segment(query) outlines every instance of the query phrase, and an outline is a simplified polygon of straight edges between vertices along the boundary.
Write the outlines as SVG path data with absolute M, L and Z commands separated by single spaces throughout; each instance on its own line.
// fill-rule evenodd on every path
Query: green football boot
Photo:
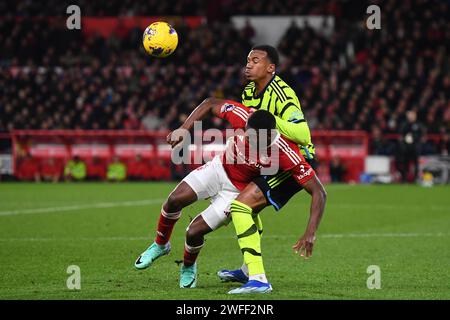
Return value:
M 197 277 L 197 266 L 195 262 L 192 266 L 187 267 L 183 264 L 181 268 L 180 275 L 180 288 L 194 288 L 196 287 Z
M 151 246 L 140 255 L 135 262 L 134 266 L 138 269 L 145 269 L 149 267 L 155 260 L 162 256 L 169 254 L 171 247 L 170 242 L 168 242 L 165 246 L 161 246 L 154 242 L 153 242 Z

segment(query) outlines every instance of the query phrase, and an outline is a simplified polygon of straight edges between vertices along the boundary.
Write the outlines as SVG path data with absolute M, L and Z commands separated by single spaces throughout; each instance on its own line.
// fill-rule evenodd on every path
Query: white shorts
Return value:
M 197 195 L 199 201 L 200 200 L 211 198 L 211 205 L 200 214 L 211 229 L 214 230 L 225 224 L 228 224 L 230 220 L 230 203 L 236 198 L 240 192 L 232 183 L 229 179 L 223 167 L 220 155 L 216 156 L 210 161 L 190 173 L 183 179 L 194 191 Z

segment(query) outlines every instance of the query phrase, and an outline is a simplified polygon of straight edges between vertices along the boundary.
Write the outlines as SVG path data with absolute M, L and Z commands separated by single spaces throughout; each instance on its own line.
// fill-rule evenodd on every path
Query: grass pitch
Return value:
M 279 214 L 270 208 L 263 211 L 264 233 L 262 247 L 266 271 L 275 291 L 267 295 L 230 296 L 225 293 L 237 285 L 220 283 L 215 273 L 221 268 L 232 268 L 240 266 L 242 259 L 232 226 L 224 227 L 207 236 L 207 242 L 199 257 L 199 275 L 198 288 L 181 290 L 178 286 L 179 267 L 174 261 L 182 259 L 185 228 L 193 217 L 207 206 L 206 200 L 185 209 L 174 231 L 171 254 L 158 260 L 148 270 L 140 271 L 133 268 L 134 259 L 152 242 L 162 201 L 176 184 L 158 183 L 109 184 L 105 183 L 67 184 L 2 183 L 0 187 L 0 299 L 262 299 L 450 299 L 450 187 L 423 188 L 418 186 L 367 186 L 329 185 L 326 211 L 319 230 L 313 257 L 306 261 L 294 254 L 291 247 L 303 232 L 308 219 L 310 198 L 306 193 L 298 194 Z M 81 290 L 69 290 L 66 285 L 69 265 L 78 265 L 81 271 Z M 378 265 L 381 271 L 381 289 L 369 290 L 366 285 L 369 265 Z

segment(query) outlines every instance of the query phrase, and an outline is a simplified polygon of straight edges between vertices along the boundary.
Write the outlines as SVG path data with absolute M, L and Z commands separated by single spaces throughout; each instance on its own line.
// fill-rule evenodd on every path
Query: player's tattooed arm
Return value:
M 200 121 L 204 119 L 212 114 L 217 116 L 220 112 L 220 108 L 226 100 L 214 98 L 206 98 L 201 104 L 196 107 L 181 126 L 177 129 L 171 132 L 167 137 L 166 141 L 173 147 L 180 143 L 185 135 L 193 126 L 195 121 Z

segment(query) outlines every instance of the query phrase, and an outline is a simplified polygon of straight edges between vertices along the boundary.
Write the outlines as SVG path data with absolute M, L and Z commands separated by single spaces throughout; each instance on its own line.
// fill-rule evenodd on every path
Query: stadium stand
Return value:
M 383 1 L 382 30 L 370 32 L 364 28 L 364 21 L 356 19 L 355 12 L 366 7 L 369 1 L 215 1 L 216 6 L 208 6 L 205 1 L 186 0 L 178 1 L 176 6 L 162 5 L 160 1 L 133 2 L 113 0 L 106 5 L 91 1 L 73 1 L 84 9 L 83 15 L 94 17 L 115 16 L 176 15 L 206 17 L 206 23 L 190 23 L 180 18 L 175 25 L 181 40 L 176 53 L 169 59 L 149 59 L 138 46 L 144 29 L 140 27 L 112 31 L 107 37 L 75 31 L 66 32 L 64 20 L 52 17 L 65 15 L 65 2 L 49 0 L 43 8 L 40 1 L 14 1 L 0 4 L 0 42 L 2 46 L 0 57 L 0 134 L 0 146 L 4 151 L 12 147 L 4 140 L 15 130 L 168 130 L 176 128 L 197 103 L 210 96 L 238 99 L 245 83 L 241 71 L 247 54 L 252 45 L 249 28 L 238 30 L 228 21 L 231 15 L 253 15 L 263 11 L 268 15 L 333 15 L 336 20 L 335 30 L 329 38 L 306 26 L 302 29 L 293 23 L 277 46 L 284 59 L 278 73 L 296 90 L 313 133 L 318 130 L 362 130 L 370 137 L 369 153 L 393 155 L 400 128 L 405 121 L 405 110 L 414 109 L 428 134 L 422 144 L 422 154 L 449 154 L 450 99 L 448 2 L 415 0 L 401 2 Z M 116 147 L 119 156 L 130 162 L 139 155 Z M 77 146 L 72 152 L 91 160 L 93 151 Z M 104 161 L 113 155 L 96 145 L 97 156 Z M 100 178 L 105 176 L 101 167 L 88 170 L 88 175 Z M 58 159 L 67 158 L 66 150 L 52 150 Z M 205 127 L 218 126 L 224 128 L 219 121 L 206 123 Z M 33 150 L 32 157 L 40 157 L 39 150 Z M 170 173 L 165 172 L 164 177 L 169 179 Z

